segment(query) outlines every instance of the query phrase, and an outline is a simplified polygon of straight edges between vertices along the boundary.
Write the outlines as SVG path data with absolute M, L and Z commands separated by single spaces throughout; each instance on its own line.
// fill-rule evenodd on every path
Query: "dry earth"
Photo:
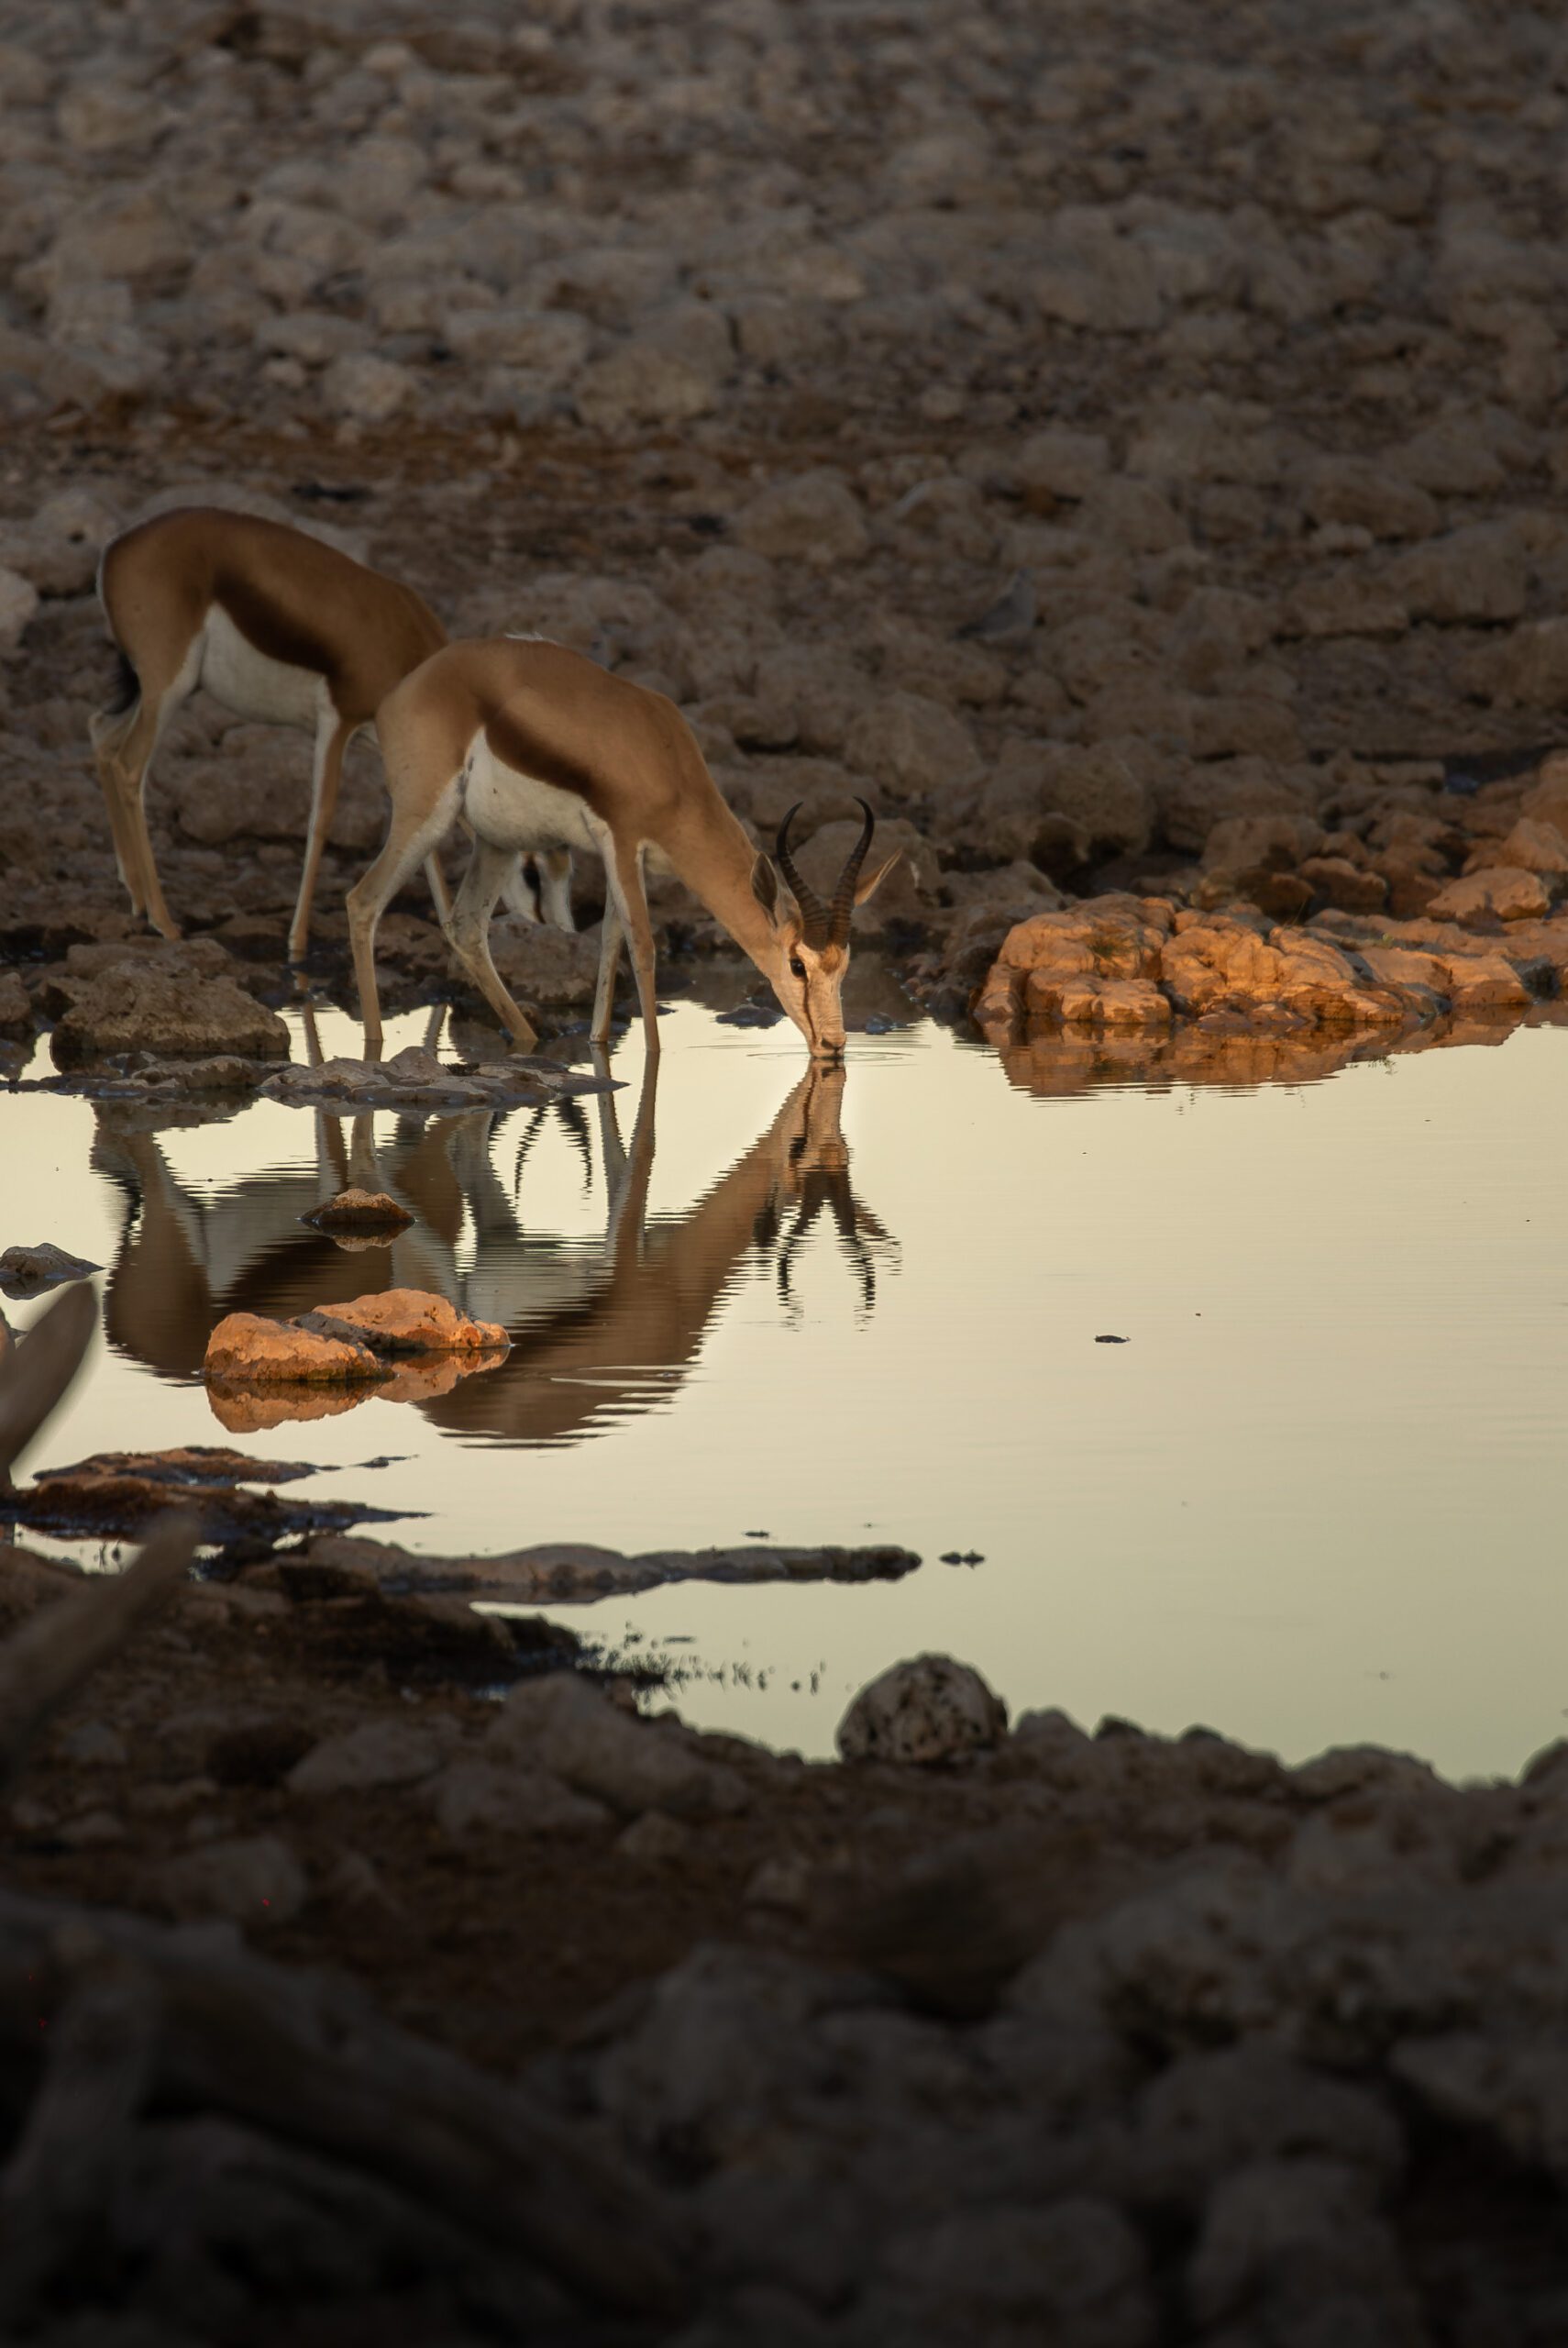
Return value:
M 951 1016 L 977 1000 L 1015 1082 L 1087 1084 L 1130 1066 L 1248 1078 L 1553 1014 L 1567 955 L 1568 794 L 1550 758 L 1568 710 L 1568 433 L 1562 425 L 1568 33 L 1554 8 L 950 5 L 948 0 L 705 0 L 679 10 L 548 0 L 531 10 L 57 5 L 0 12 L 0 1001 L 11 1048 L 54 1021 L 63 1063 L 139 1051 L 198 1065 L 163 1086 L 249 1082 L 273 1057 L 305 801 L 305 747 L 193 703 L 170 731 L 150 803 L 165 886 L 193 936 L 176 958 L 134 940 L 83 740 L 113 670 L 91 587 L 100 541 L 152 499 L 247 495 L 410 580 L 457 632 L 546 629 L 680 702 L 736 806 L 764 834 L 796 799 L 824 865 L 863 792 L 911 857 L 880 916 L 911 985 Z M 188 2084 L 125 2092 L 96 2195 L 52 2209 L 61 2262 L 6 2312 L 21 2336 L 68 2343 L 522 2338 L 868 2348 L 875 2342 L 1553 2345 L 1565 2338 L 1562 1767 L 1461 1793 L 1398 1757 L 1351 1755 L 1290 1772 L 1205 1734 L 1165 1744 L 1113 1723 L 1091 1740 L 1050 1715 L 945 1761 L 812 1769 L 602 1711 L 627 1778 L 493 1742 L 503 1711 L 470 1691 L 477 1618 L 286 1588 L 271 1567 L 198 1589 L 93 1688 L 39 1755 L 5 1822 L 6 1890 L 238 1922 L 263 1953 L 338 1969 L 657 2184 L 693 2307 L 664 2315 L 534 2271 L 337 2157 L 203 2116 Z M 317 915 L 319 981 L 342 986 L 341 891 L 380 836 L 380 782 L 364 751 L 342 800 Z M 593 943 L 512 933 L 500 960 L 522 998 L 569 1022 L 588 1000 Z M 36 2041 L 5 2073 L 7 2212 L 48 2179 Z M 392 1002 L 446 986 L 443 944 L 413 892 L 381 936 Z M 2 1579 L 17 1622 L 61 1587 L 16 1551 Z M 669 895 L 666 946 L 712 947 L 700 908 Z M 47 1944 L 72 1980 L 86 1966 L 80 1923 Z

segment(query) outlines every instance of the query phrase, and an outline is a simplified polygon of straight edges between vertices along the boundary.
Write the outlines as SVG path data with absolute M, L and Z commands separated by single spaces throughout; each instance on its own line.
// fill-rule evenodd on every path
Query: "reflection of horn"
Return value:
M 862 799 L 856 799 L 865 815 L 862 832 L 844 868 L 834 891 L 830 908 L 828 931 L 830 942 L 842 948 L 847 945 L 856 884 L 874 833 L 875 818 L 867 803 Z
M 787 812 L 778 828 L 775 851 L 776 860 L 800 907 L 806 942 L 816 947 L 825 945 L 831 934 L 830 913 L 820 898 L 800 875 L 789 849 L 788 837 L 790 825 L 801 803 L 798 803 Z

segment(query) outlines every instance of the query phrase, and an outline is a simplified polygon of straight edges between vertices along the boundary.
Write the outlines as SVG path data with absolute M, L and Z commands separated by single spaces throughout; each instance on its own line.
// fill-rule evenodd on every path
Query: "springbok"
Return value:
M 453 953 L 518 1045 L 530 1049 L 536 1033 L 504 987 L 488 951 L 490 916 L 525 851 L 588 846 L 602 857 L 608 884 L 591 1033 L 600 1043 L 609 1036 L 615 974 L 628 936 L 649 1053 L 657 1053 L 656 949 L 644 884 L 644 859 L 653 856 L 692 891 L 763 973 L 815 1057 L 838 1057 L 845 1047 L 840 992 L 849 959 L 850 919 L 897 861 L 897 851 L 867 879 L 860 878 L 875 820 L 863 800 L 864 826 L 826 904 L 804 881 L 789 853 L 790 812 L 780 825 L 774 858 L 757 852 L 715 785 L 690 727 L 666 696 L 603 670 L 580 653 L 541 639 L 498 638 L 455 643 L 431 657 L 388 697 L 376 719 L 392 809 L 385 846 L 348 897 L 349 932 L 368 1048 L 379 1048 L 381 1032 L 373 959 L 377 922 L 394 894 L 459 819 L 474 834 L 474 848 L 445 927 Z
M 396 684 L 447 640 L 441 624 L 416 593 L 302 530 L 227 508 L 180 507 L 134 526 L 108 545 L 100 562 L 97 591 L 121 661 L 120 696 L 89 723 L 120 870 L 137 913 L 171 938 L 179 935 L 160 883 L 146 819 L 144 788 L 160 738 L 176 710 L 199 685 L 242 718 L 302 727 L 315 734 L 312 798 L 304 869 L 287 944 L 291 959 L 303 958 L 322 854 L 336 805 L 345 750 Z M 543 865 L 539 897 L 544 916 L 570 929 L 569 858 Z M 439 915 L 447 918 L 451 900 L 433 853 L 425 866 Z M 529 919 L 538 915 L 515 875 L 507 902 Z

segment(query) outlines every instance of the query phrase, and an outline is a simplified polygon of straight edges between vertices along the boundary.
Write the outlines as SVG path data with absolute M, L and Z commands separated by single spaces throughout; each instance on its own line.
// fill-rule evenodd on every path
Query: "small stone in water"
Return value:
M 1103 1345 L 1109 1344 L 1119 1345 L 1130 1342 L 1126 1336 L 1110 1334 L 1097 1335 L 1094 1342 Z

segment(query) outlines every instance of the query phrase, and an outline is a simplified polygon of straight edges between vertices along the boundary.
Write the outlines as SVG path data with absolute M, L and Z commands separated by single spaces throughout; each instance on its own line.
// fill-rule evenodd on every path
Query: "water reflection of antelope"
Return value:
M 400 1118 L 390 1138 L 376 1141 L 371 1117 L 315 1113 L 317 1164 L 264 1174 L 215 1197 L 196 1197 L 178 1181 L 155 1135 L 124 1129 L 112 1109 L 100 1110 L 94 1161 L 126 1191 L 128 1211 L 105 1301 L 109 1341 L 167 1376 L 198 1372 L 210 1330 L 225 1312 L 247 1310 L 282 1318 L 374 1289 L 404 1286 L 434 1290 L 479 1318 L 503 1323 L 514 1342 L 505 1364 L 419 1406 L 445 1428 L 520 1443 L 569 1442 L 668 1397 L 697 1354 L 716 1306 L 749 1257 L 771 1257 L 780 1297 L 792 1307 L 790 1268 L 808 1233 L 826 1213 L 856 1273 L 862 1310 L 874 1302 L 876 1251 L 891 1244 L 878 1219 L 855 1198 L 840 1119 L 845 1071 L 816 1066 L 796 1085 L 766 1131 L 683 1216 L 647 1223 L 646 1203 L 654 1160 L 657 1063 L 647 1064 L 629 1146 L 623 1143 L 613 1093 L 594 1100 L 606 1208 L 602 1232 L 591 1241 L 530 1230 L 495 1165 L 494 1135 L 504 1120 L 521 1115 L 519 1166 L 547 1118 L 562 1117 L 592 1168 L 594 1127 L 579 1102 L 527 1112 L 471 1111 L 427 1121 Z M 395 1196 L 417 1219 L 388 1246 L 346 1255 L 298 1219 L 350 1179 Z

